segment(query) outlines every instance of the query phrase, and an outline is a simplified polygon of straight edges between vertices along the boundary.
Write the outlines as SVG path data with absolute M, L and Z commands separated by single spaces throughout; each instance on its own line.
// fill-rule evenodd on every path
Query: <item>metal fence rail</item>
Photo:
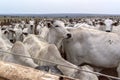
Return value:
M 97 72 L 93 72 L 85 70 L 83 70 L 79 68 L 75 68 L 61 64 L 50 61 L 44 59 L 31 57 L 26 56 L 22 55 L 20 55 L 13 53 L 5 51 L 0 50 L 0 53 L 4 53 L 13 55 L 17 56 L 24 57 L 36 60 L 45 62 L 54 64 L 66 67 L 73 69 L 74 69 L 86 72 L 90 73 L 95 74 L 98 76 L 102 76 L 113 79 L 120 80 L 120 78 L 118 77 L 116 77 L 104 74 Z M 64 77 L 66 76 L 60 75 L 58 76 L 62 76 Z

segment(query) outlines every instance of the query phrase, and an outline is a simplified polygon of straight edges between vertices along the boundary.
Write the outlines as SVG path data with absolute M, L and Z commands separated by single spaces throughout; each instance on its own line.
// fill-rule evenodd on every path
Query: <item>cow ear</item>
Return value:
M 47 23 L 47 27 L 50 28 L 52 27 L 52 24 L 51 23 Z
M 13 33 L 15 33 L 15 31 L 10 29 L 9 31 Z
M 112 26 L 116 26 L 120 25 L 116 22 L 112 24 Z

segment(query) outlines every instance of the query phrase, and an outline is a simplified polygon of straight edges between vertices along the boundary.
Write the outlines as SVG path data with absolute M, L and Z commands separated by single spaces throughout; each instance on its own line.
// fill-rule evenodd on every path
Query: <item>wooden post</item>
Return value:
M 7 63 L 0 61 L 0 75 L 1 79 L 0 80 L 59 80 L 59 76 L 52 75 L 38 70 L 23 66 L 11 63 Z

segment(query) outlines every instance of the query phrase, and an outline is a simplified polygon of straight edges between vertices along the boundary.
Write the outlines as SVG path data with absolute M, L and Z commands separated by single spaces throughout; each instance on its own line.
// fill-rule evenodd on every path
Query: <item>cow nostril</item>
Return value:
M 67 34 L 67 38 L 71 38 L 73 36 L 71 34 Z

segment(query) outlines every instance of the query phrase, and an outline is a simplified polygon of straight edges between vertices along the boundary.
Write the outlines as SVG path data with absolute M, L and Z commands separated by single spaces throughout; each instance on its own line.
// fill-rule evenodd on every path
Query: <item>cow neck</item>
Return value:
M 0 28 L 0 37 L 2 37 L 2 32 Z
M 61 45 L 63 38 L 62 38 L 55 34 L 59 34 L 54 31 L 56 30 L 50 29 L 47 36 L 47 42 L 49 42 L 51 44 L 55 44 L 57 47 L 59 49 Z

